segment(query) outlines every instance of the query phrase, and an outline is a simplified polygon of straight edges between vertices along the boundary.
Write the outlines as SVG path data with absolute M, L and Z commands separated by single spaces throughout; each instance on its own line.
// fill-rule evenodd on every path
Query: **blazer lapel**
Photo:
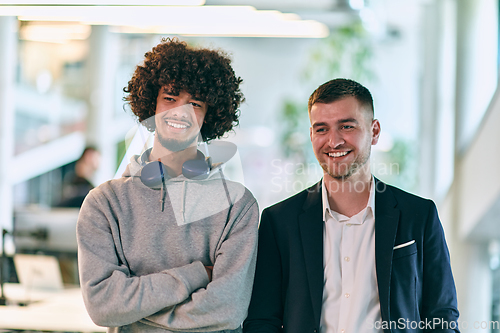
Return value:
M 307 274 L 309 287 L 314 314 L 316 322 L 320 321 L 323 293 L 324 268 L 323 267 L 323 226 L 321 196 L 321 181 L 309 189 L 308 196 L 303 207 L 303 213 L 299 215 L 299 226 Z
M 400 216 L 400 211 L 396 208 L 397 202 L 390 188 L 384 183 L 375 178 L 375 247 L 376 273 L 378 286 L 382 320 L 389 320 L 390 308 L 389 309 L 390 299 L 390 288 L 392 264 L 392 257 L 394 244 Z

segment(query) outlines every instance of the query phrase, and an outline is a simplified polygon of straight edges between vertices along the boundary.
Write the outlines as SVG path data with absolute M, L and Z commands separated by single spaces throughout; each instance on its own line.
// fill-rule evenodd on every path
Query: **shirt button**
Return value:
M 350 259 L 349 257 L 345 257 L 344 259 L 347 263 L 348 261 L 349 263 Z
M 351 223 L 347 223 L 346 226 L 350 227 L 352 224 Z
M 349 292 L 348 294 L 347 292 L 345 295 L 345 298 L 349 298 L 350 296 Z

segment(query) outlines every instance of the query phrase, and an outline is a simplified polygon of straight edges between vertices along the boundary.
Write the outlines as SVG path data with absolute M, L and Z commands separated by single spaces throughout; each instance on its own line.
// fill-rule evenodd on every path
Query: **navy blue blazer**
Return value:
M 408 332 L 458 332 L 457 325 L 458 314 L 455 287 L 450 265 L 448 250 L 435 204 L 430 200 L 424 199 L 388 185 L 376 179 L 375 208 L 375 246 L 376 272 L 382 320 L 380 324 L 385 333 Z M 264 333 L 269 332 L 292 333 L 312 333 L 319 332 L 324 281 L 323 256 L 323 225 L 321 191 L 321 181 L 310 188 L 268 208 L 263 211 L 260 225 L 256 274 L 248 316 L 243 325 L 244 333 Z M 394 250 L 395 246 L 415 240 L 413 244 Z

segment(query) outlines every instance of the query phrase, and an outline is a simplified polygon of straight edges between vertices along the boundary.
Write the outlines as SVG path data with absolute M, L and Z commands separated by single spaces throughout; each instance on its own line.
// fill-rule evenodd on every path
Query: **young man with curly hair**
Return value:
M 155 131 L 153 147 L 133 157 L 122 177 L 105 183 L 90 192 L 83 204 L 77 225 L 80 277 L 85 304 L 91 317 L 96 324 L 108 327 L 108 332 L 241 332 L 241 325 L 247 313 L 255 265 L 258 212 L 256 200 L 246 188 L 239 184 L 225 179 L 220 165 L 213 165 L 197 148 L 199 135 L 206 141 L 221 137 L 238 123 L 238 108 L 243 98 L 239 86 L 242 80 L 235 76 L 228 57 L 221 51 L 193 48 L 180 41 L 167 39 L 146 53 L 144 63 L 138 66 L 124 91 L 129 94 L 125 98 L 135 115 L 151 131 Z M 196 171 L 200 163 L 206 166 L 206 172 Z

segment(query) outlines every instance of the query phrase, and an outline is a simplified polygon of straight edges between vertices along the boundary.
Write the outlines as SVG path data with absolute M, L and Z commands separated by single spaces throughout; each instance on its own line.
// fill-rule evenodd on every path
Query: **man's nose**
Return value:
M 342 134 L 337 131 L 331 131 L 330 133 L 329 140 L 329 144 L 331 148 L 337 148 L 345 144 L 345 141 L 342 135 Z
M 171 112 L 172 116 L 180 118 L 190 118 L 191 114 L 193 113 L 193 109 L 191 104 L 185 104 L 172 109 Z

